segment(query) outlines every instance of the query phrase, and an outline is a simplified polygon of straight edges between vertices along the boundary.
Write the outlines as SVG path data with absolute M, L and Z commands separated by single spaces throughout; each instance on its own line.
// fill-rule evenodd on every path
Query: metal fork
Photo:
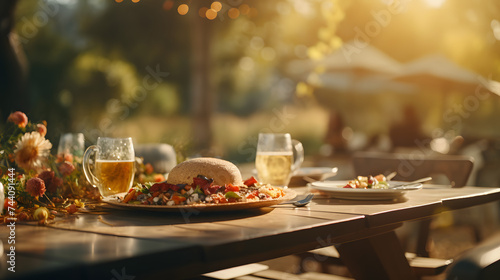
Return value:
M 309 194 L 303 199 L 295 201 L 288 201 L 281 203 L 280 204 L 280 205 L 287 204 L 292 204 L 297 207 L 301 207 L 306 205 L 309 204 L 314 196 L 314 194 Z

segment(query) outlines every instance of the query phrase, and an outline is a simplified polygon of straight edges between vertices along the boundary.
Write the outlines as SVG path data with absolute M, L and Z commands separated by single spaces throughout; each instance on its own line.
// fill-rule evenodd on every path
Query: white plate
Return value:
M 266 200 L 245 202 L 224 203 L 218 204 L 208 204 L 180 205 L 175 206 L 159 205 L 152 205 L 132 204 L 122 203 L 118 201 L 117 196 L 123 197 L 123 193 L 118 195 L 105 198 L 102 201 L 110 205 L 116 206 L 125 209 L 138 210 L 161 211 L 171 212 L 180 211 L 193 211 L 208 212 L 229 211 L 260 208 L 272 206 L 295 198 L 297 194 L 294 190 L 284 188 L 285 196 L 277 199 Z
M 404 182 L 393 181 L 389 182 L 389 189 L 368 189 L 342 188 L 350 181 L 320 181 L 318 182 L 314 182 L 310 184 L 312 188 L 325 192 L 331 197 L 354 200 L 384 200 L 395 199 L 400 197 L 404 195 L 409 189 L 391 189 L 390 187 L 400 185 L 404 183 Z M 415 184 L 415 185 L 411 190 L 417 190 L 422 188 L 422 184 Z
M 330 176 L 333 176 L 337 174 L 338 168 L 326 167 L 302 167 L 296 172 L 295 176 L 304 176 L 317 175 L 321 175 L 326 174 Z

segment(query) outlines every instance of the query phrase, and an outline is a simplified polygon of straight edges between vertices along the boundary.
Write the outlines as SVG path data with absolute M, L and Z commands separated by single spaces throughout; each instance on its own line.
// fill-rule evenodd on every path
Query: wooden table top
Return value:
M 106 208 L 104 213 L 89 213 L 76 215 L 69 219 L 59 220 L 48 226 L 38 226 L 31 224 L 16 224 L 15 235 L 16 273 L 7 271 L 5 260 L 0 266 L 0 279 L 19 279 L 42 276 L 71 276 L 72 279 L 117 279 L 121 275 L 134 276 L 138 279 L 168 275 L 167 279 L 180 279 L 192 277 L 211 271 L 263 260 L 369 237 L 382 232 L 391 231 L 405 221 L 426 217 L 444 210 L 454 210 L 500 200 L 500 189 L 473 187 L 454 189 L 426 184 L 422 190 L 408 192 L 404 199 L 396 201 L 354 201 L 329 198 L 318 198 L 306 207 L 298 208 L 282 205 L 252 210 L 227 213 L 177 213 L 119 210 Z M 0 233 L 5 252 L 9 252 L 10 247 L 7 243 L 9 230 L 2 226 Z M 308 188 L 298 188 L 297 192 L 306 192 Z

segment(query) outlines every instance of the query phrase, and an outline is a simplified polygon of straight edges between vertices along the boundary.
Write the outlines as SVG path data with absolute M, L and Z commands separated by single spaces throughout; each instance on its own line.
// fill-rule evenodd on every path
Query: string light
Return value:
M 230 19 L 236 19 L 242 15 L 245 15 L 251 18 L 256 17 L 258 13 L 257 9 L 251 7 L 247 4 L 243 4 L 238 7 L 231 7 L 227 10 L 227 14 Z M 223 4 L 219 1 L 213 1 L 210 5 L 210 7 L 201 7 L 198 11 L 199 16 L 206 19 L 213 20 L 217 17 L 219 12 L 223 12 Z M 164 0 L 162 7 L 164 11 L 171 11 L 175 4 L 174 0 Z M 186 15 L 189 11 L 189 4 L 181 4 L 177 7 L 177 11 L 179 15 Z M 114 0 L 115 2 L 120 3 L 125 0 Z M 142 0 L 131 0 L 132 2 L 136 3 Z

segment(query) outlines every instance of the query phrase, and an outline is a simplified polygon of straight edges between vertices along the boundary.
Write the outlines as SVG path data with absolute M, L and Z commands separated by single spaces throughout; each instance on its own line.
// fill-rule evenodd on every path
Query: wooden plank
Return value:
M 349 214 L 336 212 L 324 211 L 319 211 L 312 209 L 308 207 L 304 207 L 296 208 L 298 207 L 289 208 L 285 208 L 277 207 L 273 212 L 277 214 L 284 215 L 289 215 L 296 216 L 307 217 L 326 220 L 331 220 L 341 216 L 338 215 L 343 215 L 342 219 L 343 218 L 349 218 L 349 216 L 356 218 L 365 215 L 359 214 Z
M 253 237 L 246 240 L 240 240 L 233 242 L 228 242 L 219 246 L 203 246 L 206 251 L 206 255 L 208 266 L 213 268 L 214 270 L 229 266 L 237 266 L 245 263 L 256 262 L 302 252 L 312 249 L 332 245 L 339 236 L 346 237 L 355 232 L 365 229 L 365 224 L 363 219 L 354 219 L 336 223 L 325 224 L 318 226 L 305 227 L 300 229 L 281 231 L 275 234 L 269 234 L 269 231 L 260 237 Z
M 19 245 L 16 249 L 20 257 L 32 256 L 36 260 L 44 260 L 57 263 L 53 266 L 61 270 L 71 267 L 83 272 L 84 277 L 110 279 L 125 268 L 127 275 L 157 277 L 168 275 L 173 278 L 194 276 L 209 271 L 267 259 L 331 245 L 340 245 L 341 256 L 351 261 L 352 269 L 359 268 L 363 271 L 366 265 L 375 266 L 368 270 L 391 279 L 406 279 L 408 266 L 392 232 L 399 222 L 416 217 L 420 218 L 445 205 L 452 209 L 470 206 L 498 199 L 500 190 L 484 188 L 469 188 L 444 190 L 435 188 L 409 192 L 406 200 L 387 202 L 350 201 L 331 199 L 318 199 L 305 208 L 287 208 L 281 207 L 258 209 L 254 211 L 238 211 L 227 213 L 156 213 L 140 211 L 123 211 L 109 210 L 109 214 L 100 216 L 87 214 L 75 216 L 74 220 L 59 221 L 49 227 L 29 226 L 18 224 L 16 229 Z M 360 264 L 352 264 L 363 257 L 367 258 Z M 369 264 L 369 258 L 375 259 L 377 264 Z M 44 267 L 38 266 L 38 271 L 42 271 Z
M 500 189 L 497 188 L 493 189 L 490 188 L 472 187 L 459 188 L 461 195 L 456 196 L 448 198 L 444 198 L 442 201 L 443 207 L 450 210 L 460 209 L 475 206 L 492 202 L 500 200 Z
M 318 198 L 313 201 L 307 209 L 298 209 L 298 211 L 312 211 L 346 213 L 366 215 L 368 218 L 368 226 L 375 227 L 390 223 L 394 223 L 411 220 L 419 219 L 437 214 L 445 210 L 451 210 L 483 204 L 500 199 L 500 189 L 475 187 L 451 188 L 434 185 L 425 185 L 423 189 L 416 191 L 408 191 L 403 199 L 390 201 L 366 201 L 344 200 L 332 198 Z
M 323 273 L 313 272 L 305 272 L 307 273 L 300 274 L 299 277 L 300 280 L 355 280 L 352 278 L 335 275 L 332 275 Z
M 191 244 L 178 242 L 170 240 L 152 240 L 122 237 L 56 229 L 48 227 L 30 226 L 20 224 L 16 226 L 16 254 L 65 264 L 57 270 L 67 270 L 76 266 L 84 279 L 111 279 L 124 273 L 134 276 L 157 274 L 173 269 L 172 275 L 185 269 L 195 276 L 199 274 L 195 269 L 202 263 L 203 253 L 202 248 Z M 36 274 L 41 273 L 46 269 L 42 266 L 38 266 L 38 270 L 32 270 Z
M 71 275 L 71 279 L 80 280 L 84 271 L 83 265 L 73 264 L 63 260 L 54 260 L 38 256 L 34 256 L 29 254 L 16 252 L 15 261 L 15 272 L 12 272 L 7 269 L 11 266 L 6 263 L 7 259 L 2 259 L 2 263 L 0 271 L 0 279 L 8 280 L 23 279 L 67 279 L 69 274 Z
M 418 200 L 396 201 L 350 201 L 335 199 L 318 199 L 311 204 L 308 209 L 298 209 L 295 211 L 310 212 L 339 213 L 355 215 L 363 215 L 367 217 L 367 226 L 374 227 L 382 226 L 391 223 L 398 223 L 409 220 L 417 219 L 435 214 L 442 210 L 441 204 L 441 200 Z

